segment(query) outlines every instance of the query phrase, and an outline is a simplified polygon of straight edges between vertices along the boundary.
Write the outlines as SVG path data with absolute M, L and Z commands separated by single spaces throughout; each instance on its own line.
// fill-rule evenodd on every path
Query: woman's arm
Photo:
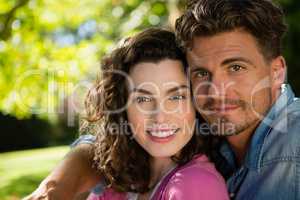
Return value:
M 93 187 L 101 181 L 101 175 L 97 174 L 96 169 L 92 168 L 93 154 L 93 150 L 92 145 L 88 144 L 79 144 L 71 150 L 56 168 L 51 172 L 49 176 L 44 179 L 39 186 L 34 192 L 23 200 L 35 200 L 42 199 L 55 200 L 59 200 L 74 199 L 74 197 L 83 192 L 87 191 Z

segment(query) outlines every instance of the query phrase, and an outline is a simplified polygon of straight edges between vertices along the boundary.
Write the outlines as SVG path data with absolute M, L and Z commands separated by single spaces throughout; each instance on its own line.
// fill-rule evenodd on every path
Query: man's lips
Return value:
M 223 113 L 227 112 L 232 111 L 240 107 L 241 106 L 235 105 L 227 105 L 223 106 L 215 106 L 209 109 L 212 111 L 218 113 Z

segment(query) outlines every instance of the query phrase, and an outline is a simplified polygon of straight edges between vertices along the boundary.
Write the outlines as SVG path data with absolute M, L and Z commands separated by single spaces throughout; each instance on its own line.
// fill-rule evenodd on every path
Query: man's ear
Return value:
M 280 92 L 281 85 L 285 82 L 286 74 L 286 64 L 285 60 L 283 56 L 279 56 L 277 57 L 271 61 L 271 78 L 272 90 L 273 94 L 276 94 L 279 90 Z

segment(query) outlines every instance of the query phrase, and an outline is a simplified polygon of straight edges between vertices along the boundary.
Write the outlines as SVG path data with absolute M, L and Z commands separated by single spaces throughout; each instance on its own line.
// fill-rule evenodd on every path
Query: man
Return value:
M 218 131 L 216 133 L 225 136 L 226 140 L 220 148 L 220 153 L 225 165 L 218 166 L 227 180 L 228 189 L 231 196 L 236 199 L 300 199 L 299 171 L 300 135 L 298 131 L 300 127 L 300 102 L 294 99 L 294 95 L 288 85 L 283 85 L 285 77 L 286 68 L 284 59 L 281 55 L 281 41 L 286 28 L 284 24 L 282 11 L 270 2 L 266 0 L 232 1 L 220 0 L 213 1 L 209 0 L 199 0 L 190 4 L 188 9 L 177 22 L 176 33 L 187 54 L 193 91 L 197 109 L 211 126 L 217 124 Z
M 228 190 L 232 199 L 300 199 L 300 133 L 300 101 L 296 99 L 289 85 L 284 84 L 286 75 L 286 66 L 285 61 L 281 54 L 281 41 L 286 29 L 283 19 L 283 11 L 268 0 L 200 0 L 189 2 L 187 9 L 177 21 L 176 26 L 176 35 L 186 54 L 189 65 L 189 73 L 192 84 L 196 108 L 210 126 L 210 133 L 225 139 L 218 149 L 219 154 L 216 161 L 217 167 L 227 180 Z M 72 175 L 56 177 L 54 171 L 39 188 L 36 192 L 37 196 L 41 194 L 42 189 L 46 195 L 45 185 L 53 180 L 58 183 L 66 183 L 67 178 L 72 179 Z M 84 190 L 96 183 L 98 179 L 94 175 L 94 179 L 90 178 L 83 187 L 82 182 L 76 182 L 76 191 Z M 92 175 L 91 170 L 77 170 L 86 180 Z M 62 187 L 55 186 L 50 189 L 57 195 Z M 79 162 L 78 156 L 74 152 L 69 155 Z M 67 168 L 70 164 L 61 167 L 61 171 Z M 85 155 L 83 160 L 93 156 Z M 73 149 L 83 148 L 83 144 Z M 84 149 L 92 149 L 87 144 Z M 87 160 L 85 169 L 89 168 Z M 82 139 L 79 143 L 85 143 Z M 89 138 L 88 143 L 93 141 Z

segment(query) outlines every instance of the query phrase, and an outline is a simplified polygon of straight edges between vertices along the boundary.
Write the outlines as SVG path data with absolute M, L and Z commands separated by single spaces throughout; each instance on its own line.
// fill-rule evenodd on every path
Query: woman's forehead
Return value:
M 142 63 L 137 64 L 134 68 L 130 73 L 128 77 L 134 88 L 142 88 L 152 90 L 167 90 L 171 88 L 176 87 L 183 85 L 187 85 L 187 78 L 184 72 L 182 62 L 175 60 L 164 60 L 157 63 L 152 63 L 148 62 Z

